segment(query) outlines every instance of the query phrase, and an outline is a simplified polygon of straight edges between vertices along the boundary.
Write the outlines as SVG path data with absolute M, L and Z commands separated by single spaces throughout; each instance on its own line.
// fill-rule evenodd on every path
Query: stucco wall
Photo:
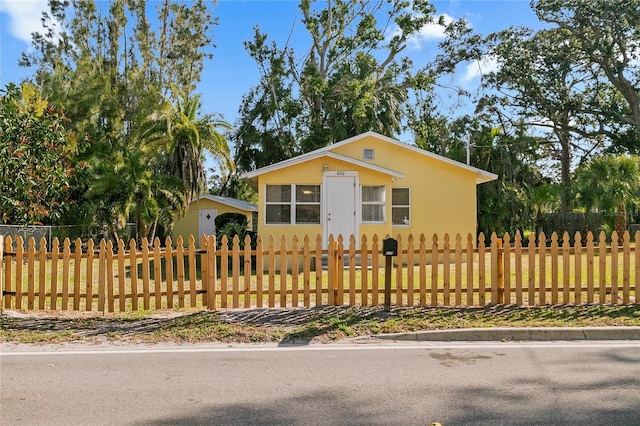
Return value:
M 199 211 L 203 209 L 218 209 L 217 215 L 229 212 L 245 214 L 249 221 L 249 227 L 251 227 L 251 212 L 246 211 L 239 209 L 211 200 L 202 198 L 191 203 L 184 217 L 175 222 L 172 234 L 172 239 L 175 241 L 180 234 L 186 243 L 189 235 L 194 235 L 197 242 L 201 238 L 198 234 L 199 230 Z
M 287 241 L 291 241 L 295 234 L 300 239 L 304 238 L 304 235 L 309 235 L 312 240 L 315 240 L 316 236 L 322 233 L 322 225 L 310 224 L 296 224 L 292 225 L 284 224 L 265 224 L 265 189 L 266 185 L 271 184 L 283 185 L 288 184 L 295 184 L 322 185 L 322 170 L 323 166 L 326 162 L 320 159 L 312 160 L 311 161 L 261 175 L 258 180 L 258 232 L 266 243 L 271 235 L 275 237 L 278 245 L 282 235 L 286 235 Z
M 429 242 L 435 232 L 441 237 L 446 233 L 453 235 L 460 233 L 464 235 L 476 232 L 476 173 L 462 168 L 373 137 L 366 137 L 338 147 L 331 151 L 362 161 L 362 148 L 375 148 L 375 159 L 369 163 L 399 172 L 404 173 L 405 177 L 394 182 L 389 174 L 355 166 L 353 164 L 330 158 L 319 158 L 260 175 L 258 179 L 259 207 L 258 231 L 266 241 L 270 235 L 278 237 L 285 235 L 289 241 L 296 235 L 301 239 L 307 234 L 313 239 L 324 231 L 322 225 L 267 225 L 264 218 L 265 188 L 266 184 L 311 184 L 322 185 L 325 166 L 330 170 L 359 171 L 359 185 L 387 185 L 386 199 L 386 224 L 359 224 L 359 237 L 365 233 L 370 239 L 376 233 L 380 239 L 387 234 L 394 236 L 401 235 L 405 240 L 411 232 L 417 240 L 422 232 Z M 392 226 L 391 219 L 391 187 L 411 187 L 411 210 L 410 225 Z
M 477 219 L 476 194 L 476 174 L 455 165 L 447 163 L 385 141 L 369 136 L 335 148 L 334 152 L 361 160 L 363 148 L 374 148 L 375 158 L 371 163 L 404 173 L 405 177 L 392 183 L 392 187 L 411 187 L 411 217 L 409 226 L 393 226 L 391 232 L 394 237 L 400 233 L 405 240 L 411 232 L 416 240 L 422 232 L 429 242 L 435 232 L 441 237 L 446 233 L 453 235 L 460 233 L 464 235 L 471 233 L 475 236 Z M 391 212 L 391 195 L 389 192 L 387 206 L 389 219 Z

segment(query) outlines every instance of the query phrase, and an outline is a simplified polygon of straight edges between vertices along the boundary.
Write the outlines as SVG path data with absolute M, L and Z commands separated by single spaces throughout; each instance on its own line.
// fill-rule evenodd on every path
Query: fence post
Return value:
M 384 302 L 384 312 L 390 312 L 391 298 L 391 285 L 392 263 L 392 256 L 385 256 L 385 279 Z
M 336 306 L 342 305 L 344 301 L 344 240 L 342 235 L 340 234 L 337 239 L 336 262 L 335 261 L 336 268 L 334 269 L 335 277 L 335 293 L 336 295 L 334 299 Z
M 329 276 L 328 295 L 328 305 L 337 305 L 338 279 L 338 241 L 333 239 L 331 235 L 329 239 L 328 250 L 329 248 L 328 259 L 329 264 L 328 267 Z
M 502 239 L 497 237 L 497 236 L 494 232 L 491 237 L 491 261 L 492 265 L 491 280 L 491 304 L 502 304 L 504 301 L 504 292 L 503 269 L 503 260 Z
M 206 272 L 206 282 L 204 286 L 206 290 L 207 309 L 214 311 L 216 308 L 216 273 L 217 275 L 216 266 L 216 239 L 212 234 L 206 237 L 206 258 L 205 262 L 207 263 Z
M 497 258 L 498 265 L 498 278 L 497 282 L 498 288 L 498 304 L 504 304 L 504 259 L 503 242 L 502 238 L 497 238 L 497 249 L 498 259 Z
M 106 266 L 106 242 L 104 238 L 99 242 L 98 267 L 98 311 L 105 313 L 105 286 L 107 275 Z M 110 276 L 112 280 L 113 275 L 111 272 Z M 108 303 L 111 303 L 110 298 Z
M 631 266 L 630 257 L 630 235 L 628 231 L 625 231 L 623 235 L 623 299 L 622 304 L 630 304 L 630 264 Z M 1 263 L 1 257 L 0 259 L 0 265 Z M 638 285 L 636 282 L 636 286 Z
M 215 257 L 216 253 L 216 241 L 214 236 L 211 235 L 207 237 L 206 246 L 206 259 L 207 265 L 206 272 L 207 276 L 206 283 L 206 290 L 207 310 L 216 310 L 216 259 Z M 226 259 L 222 259 L 222 262 L 226 262 Z
M 4 236 L 0 235 L 0 315 L 3 311 L 3 307 L 5 302 L 4 297 L 4 293 L 3 270 L 3 262 L 4 240 Z

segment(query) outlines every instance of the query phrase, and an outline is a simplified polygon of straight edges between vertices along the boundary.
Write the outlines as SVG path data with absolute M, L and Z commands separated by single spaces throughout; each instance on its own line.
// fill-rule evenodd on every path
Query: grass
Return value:
M 327 306 L 318 308 L 278 309 L 261 309 L 218 311 L 179 312 L 173 311 L 160 313 L 138 312 L 131 314 L 104 315 L 69 313 L 18 315 L 5 314 L 0 317 L 0 341 L 30 344 L 57 344 L 67 342 L 106 342 L 110 341 L 156 343 L 164 342 L 187 343 L 211 342 L 240 343 L 280 342 L 291 343 L 329 342 L 352 337 L 389 333 L 478 327 L 607 326 L 640 326 L 640 304 L 626 305 L 601 305 L 522 307 L 500 305 L 480 308 L 416 308 L 394 307 L 388 314 L 380 306 L 368 307 Z

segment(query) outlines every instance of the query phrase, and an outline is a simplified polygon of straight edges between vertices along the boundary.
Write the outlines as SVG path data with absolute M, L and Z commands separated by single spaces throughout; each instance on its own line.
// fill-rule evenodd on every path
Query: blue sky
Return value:
M 259 25 L 262 30 L 282 46 L 291 33 L 294 46 L 299 43 L 304 46 L 306 33 L 303 27 L 297 1 L 254 0 L 250 1 L 222 0 L 214 8 L 214 14 L 220 20 L 215 32 L 214 42 L 217 46 L 212 60 L 206 63 L 199 90 L 203 100 L 203 111 L 221 113 L 227 121 L 233 123 L 236 119 L 242 96 L 257 82 L 258 74 L 255 64 L 244 49 L 243 42 L 252 39 L 254 25 Z M 4 87 L 9 82 L 17 82 L 31 74 L 32 70 L 18 67 L 17 62 L 22 51 L 30 49 L 30 32 L 39 30 L 41 12 L 46 6 L 46 0 L 0 0 L 0 86 Z M 536 28 L 541 26 L 530 8 L 528 0 L 447 0 L 433 2 L 438 15 L 444 14 L 446 19 L 466 18 L 476 31 L 486 34 L 515 25 L 524 25 Z M 407 51 L 417 65 L 437 52 L 437 44 L 441 37 L 441 29 L 434 27 L 426 27 L 420 36 L 408 46 Z M 462 69 L 447 82 L 473 88 L 478 83 L 478 66 L 471 65 L 466 69 Z

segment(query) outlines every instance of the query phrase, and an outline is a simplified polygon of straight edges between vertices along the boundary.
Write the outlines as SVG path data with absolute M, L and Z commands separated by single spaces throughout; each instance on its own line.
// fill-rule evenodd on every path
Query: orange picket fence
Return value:
M 584 239 L 578 232 L 572 239 L 568 234 L 522 238 L 518 232 L 513 239 L 506 233 L 501 239 L 494 234 L 486 241 L 482 233 L 477 240 L 470 236 L 419 238 L 398 239 L 398 254 L 387 271 L 379 237 L 343 240 L 330 237 L 325 245 L 319 236 L 315 239 L 258 238 L 256 249 L 252 249 L 249 238 L 244 241 L 222 239 L 217 246 L 214 236 L 203 236 L 198 247 L 193 236 L 186 243 L 179 237 L 175 243 L 168 237 L 163 245 L 157 238 L 152 244 L 119 241 L 116 247 L 109 241 L 53 240 L 51 251 L 43 238 L 38 244 L 31 238 L 26 243 L 20 238 L 0 237 L 0 271 L 1 305 L 4 309 L 33 310 L 119 311 L 173 309 L 199 309 L 318 306 L 323 305 L 378 305 L 384 302 L 385 273 L 390 275 L 391 303 L 401 306 L 484 306 L 488 304 L 542 305 L 551 304 L 627 304 L 636 302 L 636 290 L 640 275 L 640 230 L 632 241 L 627 231 L 620 240 L 615 232 L 608 238 L 603 232 L 595 238 L 590 232 Z

